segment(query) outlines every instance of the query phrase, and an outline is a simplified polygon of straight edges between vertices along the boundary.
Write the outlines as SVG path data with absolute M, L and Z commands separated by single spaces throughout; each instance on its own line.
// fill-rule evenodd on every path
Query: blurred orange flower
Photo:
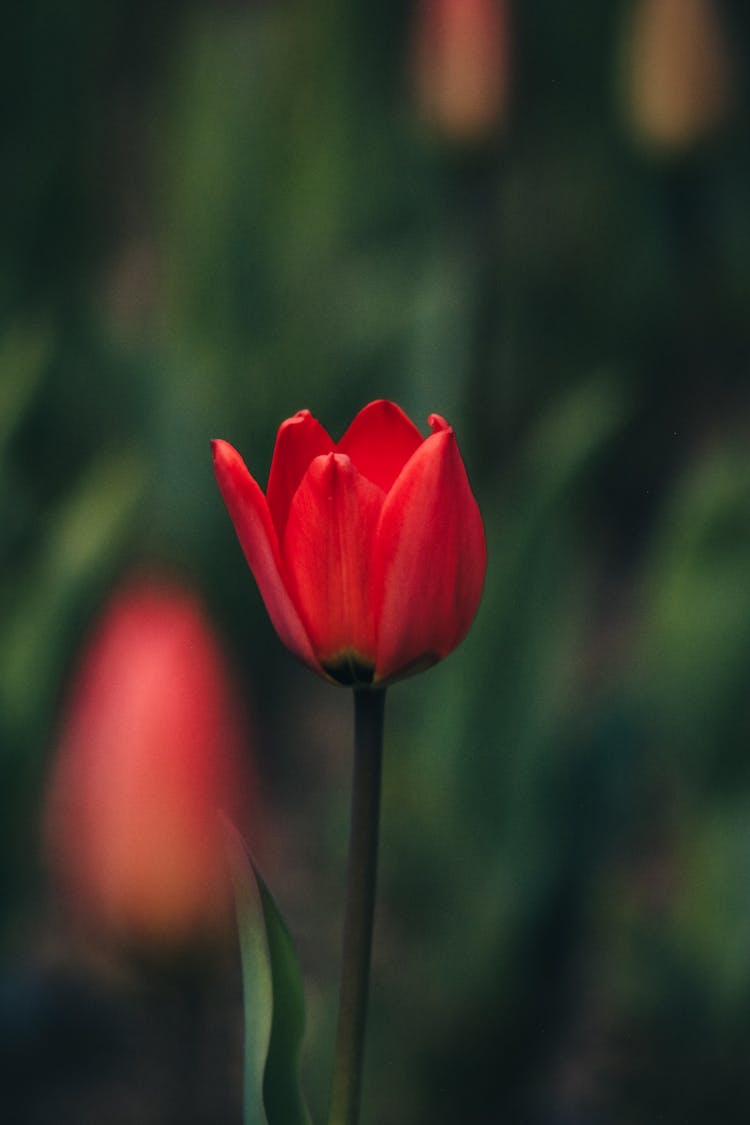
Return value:
M 712 0 L 635 0 L 626 42 L 626 96 L 633 126 L 645 141 L 664 147 L 688 147 L 709 133 L 721 123 L 730 107 L 732 91 L 732 70 L 719 14 Z
M 418 0 L 414 42 L 413 69 L 417 100 L 421 113 L 430 124 L 449 138 L 466 141 L 481 140 L 504 122 L 508 90 L 509 60 L 508 16 L 506 0 Z
M 217 811 L 220 807 L 242 821 L 249 799 L 247 763 L 240 764 L 242 731 L 223 656 L 202 609 L 191 593 L 172 583 L 138 579 L 120 588 L 104 611 L 83 654 L 64 715 L 46 812 L 46 843 L 51 865 L 70 893 L 75 907 L 90 921 L 130 943 L 170 946 L 217 933 L 228 920 L 229 891 Z

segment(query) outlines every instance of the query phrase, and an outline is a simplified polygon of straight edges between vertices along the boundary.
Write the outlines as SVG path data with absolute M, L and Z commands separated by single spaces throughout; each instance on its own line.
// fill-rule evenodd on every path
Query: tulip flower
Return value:
M 505 115 L 509 81 L 509 44 L 507 0 L 420 0 L 417 5 L 412 66 L 417 103 L 424 118 L 438 131 L 450 139 L 466 142 L 483 140 L 501 124 Z
M 448 655 L 462 640 L 476 614 L 487 560 L 483 524 L 452 429 L 438 414 L 429 416 L 432 434 L 425 439 L 398 406 L 382 399 L 363 408 L 337 444 L 306 409 L 284 422 L 279 428 L 265 496 L 234 447 L 221 440 L 213 442 L 214 467 L 218 485 L 271 619 L 282 641 L 306 664 L 325 677 L 343 684 L 380 686 L 432 664 Z
M 486 564 L 486 544 L 481 516 L 451 427 L 439 415 L 429 415 L 431 434 L 425 439 L 401 409 L 392 402 L 376 400 L 363 408 L 337 443 L 306 409 L 283 422 L 278 432 L 265 495 L 234 447 L 222 440 L 213 441 L 214 468 L 219 488 L 271 619 L 283 643 L 308 666 L 326 678 L 354 688 L 355 720 L 352 808 L 339 1011 L 329 1125 L 358 1125 L 375 892 L 385 688 L 392 681 L 429 666 L 449 654 L 465 636 L 479 606 Z
M 731 107 L 733 74 L 720 12 L 712 0 L 638 0 L 631 12 L 627 40 L 626 76 L 630 116 L 636 131 L 645 142 L 663 148 L 684 149 L 697 142 L 721 124 Z
M 191 593 L 172 583 L 140 579 L 128 583 L 116 593 L 98 623 L 84 653 L 64 715 L 47 807 L 46 842 L 51 864 L 87 921 L 117 938 L 140 947 L 170 947 L 218 932 L 228 921 L 229 891 L 217 807 L 240 817 L 247 807 L 246 767 L 239 764 L 240 725 L 224 658 L 203 611 Z

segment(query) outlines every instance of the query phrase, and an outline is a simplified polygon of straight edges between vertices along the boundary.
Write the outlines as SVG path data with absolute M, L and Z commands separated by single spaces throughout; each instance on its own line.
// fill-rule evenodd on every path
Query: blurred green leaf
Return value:
M 286 923 L 240 836 L 229 822 L 225 822 L 235 896 L 242 966 L 245 1019 L 244 1076 L 244 1125 L 310 1125 L 310 1117 L 305 1105 L 299 1083 L 299 1058 L 305 1022 L 303 985 L 294 947 Z
M 750 962 L 747 953 L 750 936 L 750 900 L 746 892 L 748 870 L 750 870 L 750 802 L 741 792 L 734 799 L 715 803 L 692 818 L 683 840 L 679 855 L 682 878 L 676 881 L 674 914 L 675 942 L 690 954 L 704 975 L 715 1003 L 724 1011 L 746 1006 L 750 987 Z
M 101 457 L 91 468 L 78 487 L 54 515 L 44 533 L 37 558 L 23 582 L 16 585 L 11 602 L 3 605 L 2 642 L 0 646 L 0 703 L 5 721 L 14 729 L 21 730 L 49 692 L 58 667 L 59 648 L 74 605 L 80 595 L 102 571 L 121 545 L 121 537 L 132 515 L 143 485 L 143 467 L 138 459 L 128 455 L 110 455 Z
M 34 399 L 45 365 L 50 357 L 51 343 L 51 332 L 43 325 L 23 325 L 10 330 L 0 344 L 0 452 L 4 447 Z
M 750 461 L 744 448 L 731 444 L 714 450 L 683 474 L 664 513 L 661 529 L 645 569 L 642 641 L 637 668 L 638 688 L 670 732 L 680 733 L 680 744 L 692 746 L 705 766 L 730 747 L 744 727 L 737 720 L 746 692 L 747 662 L 750 651 L 750 518 Z
M 594 468 L 594 463 L 631 415 L 633 408 L 631 397 L 610 372 L 600 371 L 562 393 L 546 410 L 540 412 L 539 420 L 531 435 L 527 455 L 527 469 L 532 492 L 529 508 L 535 494 L 539 505 L 556 504 Z

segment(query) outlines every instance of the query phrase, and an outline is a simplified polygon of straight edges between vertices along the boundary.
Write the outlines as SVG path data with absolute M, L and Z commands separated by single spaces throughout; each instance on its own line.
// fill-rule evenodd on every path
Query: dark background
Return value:
M 7 17 L 2 39 L 0 165 L 0 877 L 0 1101 L 15 1122 L 240 1121 L 240 972 L 233 949 L 210 961 L 142 966 L 82 947 L 56 909 L 40 851 L 39 815 L 71 661 L 112 587 L 135 565 L 174 571 L 201 593 L 244 686 L 273 843 L 270 877 L 298 944 L 308 988 L 307 1086 L 316 1121 L 324 1117 L 331 1052 L 349 780 L 350 697 L 299 669 L 274 636 L 213 481 L 208 443 L 216 435 L 234 442 L 263 486 L 279 421 L 306 406 L 338 437 L 359 407 L 376 396 L 396 399 L 422 428 L 431 410 L 453 422 L 486 523 L 490 558 L 483 605 L 466 643 L 443 664 L 389 692 L 380 887 L 363 1125 L 745 1122 L 750 1091 L 750 315 L 750 150 L 747 127 L 748 7 L 740 1 L 706 5 L 722 20 L 718 49 L 727 84 L 713 119 L 683 136 L 648 137 L 632 87 L 632 59 L 653 48 L 669 82 L 671 31 L 657 47 L 633 40 L 632 4 L 531 0 L 509 5 L 507 97 L 482 135 L 453 137 L 419 108 L 410 71 L 418 10 L 404 0 L 211 3 L 30 0 Z

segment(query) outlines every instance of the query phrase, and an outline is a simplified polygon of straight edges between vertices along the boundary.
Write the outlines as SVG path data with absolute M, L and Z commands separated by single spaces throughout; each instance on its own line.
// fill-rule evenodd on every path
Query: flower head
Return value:
M 729 114 L 734 95 L 734 74 L 720 6 L 709 0 L 637 0 L 628 11 L 628 34 L 626 40 L 626 90 L 631 121 L 640 140 L 658 149 L 688 149 L 718 128 Z
M 510 52 L 507 0 L 417 0 L 413 58 L 413 72 L 417 102 L 423 116 L 436 130 L 447 138 L 462 142 L 482 141 L 503 124 L 508 97 Z
M 191 592 L 171 582 L 138 579 L 121 586 L 107 606 L 86 647 L 63 716 L 61 734 L 47 802 L 46 841 L 50 863 L 82 915 L 100 929 L 132 945 L 171 947 L 220 930 L 229 919 L 230 892 L 217 808 L 244 820 L 248 809 L 247 765 L 240 765 L 241 727 L 223 655 L 202 609 Z
M 451 427 L 437 414 L 428 418 L 433 432 L 425 439 L 396 404 L 380 399 L 361 409 L 337 444 L 306 409 L 282 423 L 278 433 L 265 496 L 234 447 L 221 440 L 212 443 L 217 482 L 274 627 L 285 645 L 313 670 L 339 683 L 381 685 L 442 660 L 461 642 L 478 610 L 487 558 L 483 525 Z

